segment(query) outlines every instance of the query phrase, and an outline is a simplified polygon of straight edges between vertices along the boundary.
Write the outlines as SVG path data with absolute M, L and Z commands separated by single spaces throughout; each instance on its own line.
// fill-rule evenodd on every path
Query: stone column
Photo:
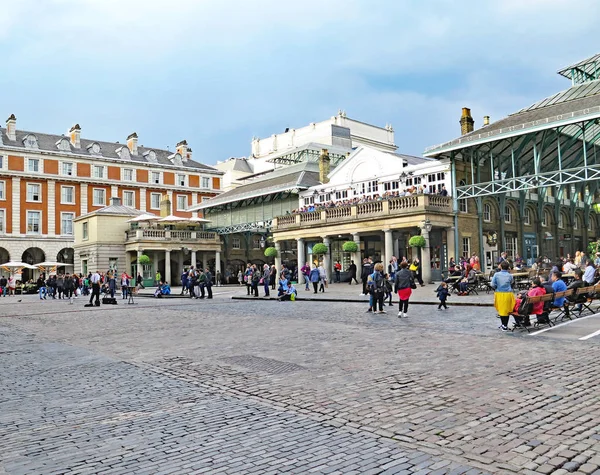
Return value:
M 327 251 L 323 256 L 323 265 L 325 269 L 326 275 L 328 282 L 330 282 L 331 278 L 332 271 L 331 268 L 331 260 L 330 251 L 331 239 L 327 237 L 323 237 L 323 245 L 324 243 L 327 247 Z
M 393 249 L 393 231 L 390 229 L 385 229 L 384 232 L 384 236 L 385 252 L 383 260 L 384 268 L 384 272 L 388 273 L 387 272 L 388 265 L 393 255 L 394 250 Z
M 191 266 L 194 267 L 195 270 L 197 266 L 196 254 L 196 251 L 194 250 L 190 250 L 191 256 Z
M 182 272 L 184 267 L 184 256 L 183 251 L 179 251 L 178 254 L 178 267 L 177 271 L 180 276 Z
M 445 267 L 448 268 L 448 262 L 452 256 L 457 262 L 457 253 L 455 239 L 454 227 L 450 227 L 446 229 L 447 253 L 447 261 Z M 485 256 L 480 256 L 480 259 L 485 259 Z
M 163 277 L 163 281 L 170 282 L 168 283 L 172 284 L 171 279 L 171 266 L 170 259 L 171 251 L 166 249 L 165 254 L 165 274 Z
M 353 240 L 357 245 L 357 250 L 353 255 L 352 259 L 357 267 L 357 280 L 359 279 L 362 272 L 362 263 L 360 246 L 361 242 L 359 233 L 353 233 Z
M 137 253 L 137 258 L 136 265 L 137 273 L 138 273 L 143 276 L 143 268 L 141 264 L 139 264 L 139 260 L 143 253 L 141 250 L 138 250 Z M 136 275 L 137 276 L 131 276 L 135 278 L 138 276 Z
M 216 251 L 215 256 L 215 277 L 216 279 L 216 274 L 217 272 L 221 272 L 221 253 L 220 251 Z
M 297 255 L 298 265 L 297 269 L 298 277 L 298 284 L 304 284 L 305 279 L 300 269 L 304 266 L 305 262 L 305 240 L 302 238 L 297 239 Z
M 426 243 L 424 247 L 421 250 L 421 257 L 422 279 L 425 284 L 431 283 L 431 263 L 430 250 L 429 233 L 424 226 L 421 229 L 421 234 L 424 238 Z
M 275 241 L 274 244 L 275 250 L 276 248 L 277 253 L 274 260 L 274 264 L 276 268 L 278 276 L 281 270 L 282 261 L 281 256 L 281 246 L 279 241 Z

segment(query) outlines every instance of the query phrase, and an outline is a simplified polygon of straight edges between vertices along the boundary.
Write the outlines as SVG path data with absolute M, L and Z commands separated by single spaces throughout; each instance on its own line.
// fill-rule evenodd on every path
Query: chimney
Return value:
M 138 137 L 137 133 L 134 132 L 127 137 L 127 146 L 132 156 L 137 156 L 137 149 Z
M 192 152 L 191 148 L 188 148 L 187 140 L 183 140 L 176 144 L 176 153 L 179 153 L 182 158 L 183 163 L 184 162 L 190 159 L 191 159 Z
M 81 145 L 80 142 L 80 138 L 81 128 L 79 124 L 75 124 L 75 125 L 71 127 L 68 134 L 70 138 L 70 142 L 73 147 L 77 149 L 79 149 Z
M 160 216 L 163 218 L 168 216 L 171 215 L 171 202 L 168 194 L 163 194 L 161 199 L 160 206 Z
M 110 201 L 111 206 L 120 206 L 121 204 L 121 198 L 119 197 L 112 197 L 111 196 Z
M 487 116 L 487 115 L 483 117 L 483 125 L 484 127 L 490 125 L 490 116 Z
M 461 135 L 466 135 L 474 130 L 474 121 L 471 115 L 471 112 L 469 108 L 463 107 L 462 110 L 462 115 L 460 120 L 461 130 Z
M 16 140 L 16 118 L 14 114 L 11 114 L 9 118 L 7 119 L 6 124 L 6 133 L 9 140 L 14 141 Z
M 328 183 L 329 181 L 328 175 L 330 171 L 330 159 L 329 154 L 327 149 L 323 149 L 319 157 L 319 179 L 321 183 Z

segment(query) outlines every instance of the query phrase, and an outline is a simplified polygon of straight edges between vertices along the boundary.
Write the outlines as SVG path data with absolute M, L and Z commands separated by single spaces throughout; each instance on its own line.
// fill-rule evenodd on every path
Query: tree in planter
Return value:
M 352 241 L 347 241 L 343 243 L 342 248 L 344 252 L 348 252 L 353 253 L 358 251 L 358 246 L 356 242 Z
M 149 265 L 151 264 L 151 260 L 150 257 L 144 254 L 142 254 L 138 259 L 138 263 L 144 266 Z
M 424 237 L 420 235 L 415 235 L 417 236 L 412 236 L 409 240 L 409 246 L 412 247 L 422 248 L 426 246 L 426 241 Z
M 313 246 L 312 251 L 314 255 L 321 256 L 328 253 L 328 248 L 325 244 L 321 243 L 318 243 Z
M 152 262 L 149 256 L 143 254 L 138 258 L 138 262 L 142 267 L 142 273 L 143 279 L 147 280 L 152 278 L 151 266 Z
M 264 252 L 264 255 L 269 258 L 273 258 L 277 257 L 277 249 L 274 247 L 267 247 Z

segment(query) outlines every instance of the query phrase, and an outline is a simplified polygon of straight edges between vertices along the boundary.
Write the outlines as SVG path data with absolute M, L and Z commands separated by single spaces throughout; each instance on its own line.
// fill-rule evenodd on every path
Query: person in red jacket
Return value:
M 527 296 L 531 297 L 545 295 L 546 291 L 539 278 L 535 278 L 532 282 L 531 287 L 527 293 Z M 538 320 L 542 314 L 544 310 L 544 302 L 538 302 L 533 304 L 531 312 L 531 315 L 535 315 Z M 515 319 L 520 318 L 524 319 L 522 323 L 526 326 L 531 325 L 530 320 L 530 316 L 515 317 Z M 515 313 L 517 313 L 521 303 L 522 299 L 518 298 L 516 301 L 514 309 Z

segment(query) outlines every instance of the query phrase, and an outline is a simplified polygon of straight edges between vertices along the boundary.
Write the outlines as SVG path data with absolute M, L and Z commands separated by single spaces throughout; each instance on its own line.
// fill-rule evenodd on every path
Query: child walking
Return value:
M 388 301 L 390 307 L 391 305 L 392 307 L 392 282 L 390 278 L 389 274 L 385 274 L 384 279 L 384 286 L 385 292 L 384 301 Z
M 448 309 L 446 302 L 447 299 L 449 295 L 449 291 L 448 290 L 446 282 L 442 282 L 436 290 L 438 299 L 440 300 L 440 302 L 438 306 L 438 310 L 441 310 L 443 306 L 444 309 Z

